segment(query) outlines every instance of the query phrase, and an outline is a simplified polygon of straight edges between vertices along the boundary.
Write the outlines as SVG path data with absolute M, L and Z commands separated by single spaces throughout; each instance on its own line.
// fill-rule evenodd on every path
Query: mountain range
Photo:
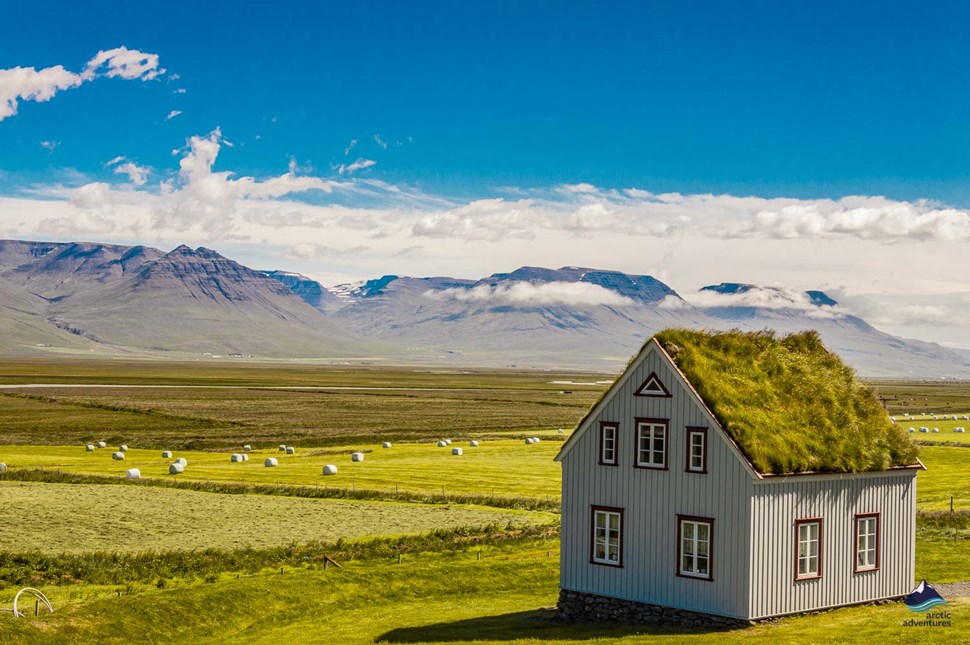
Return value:
M 547 268 L 525 267 L 475 280 L 444 277 L 386 276 L 358 283 L 327 287 L 305 276 L 283 271 L 250 269 L 209 249 L 180 246 L 168 253 L 149 247 L 86 243 L 56 243 L 0 240 L 0 353 L 20 355 L 68 354 L 188 357 L 243 357 L 343 361 L 376 360 L 385 362 L 584 369 L 613 372 L 653 333 L 666 327 L 774 329 L 781 333 L 816 328 L 826 344 L 865 376 L 970 378 L 970 353 L 888 335 L 842 309 L 833 298 L 821 291 L 801 292 L 736 283 L 706 286 L 688 302 L 669 286 L 651 276 L 579 267 Z

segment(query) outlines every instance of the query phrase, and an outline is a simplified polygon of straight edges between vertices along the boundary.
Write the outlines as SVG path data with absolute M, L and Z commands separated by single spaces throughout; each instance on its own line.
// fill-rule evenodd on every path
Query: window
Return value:
M 712 565 L 713 519 L 678 515 L 678 575 L 708 580 L 712 580 Z
M 822 519 L 805 519 L 796 521 L 796 580 L 820 578 L 822 574 Z
M 667 420 L 636 419 L 637 431 L 637 455 L 635 466 L 644 468 L 667 469 L 667 461 L 666 457 L 667 449 Z
M 618 432 L 618 424 L 613 422 L 600 422 L 600 458 L 599 463 L 602 465 L 610 465 L 614 466 L 618 464 L 616 447 Z
M 622 520 L 623 510 L 618 508 L 600 507 L 593 506 L 592 512 L 592 542 L 591 563 L 622 567 Z
M 864 515 L 856 515 L 856 545 L 855 572 L 877 570 L 879 566 L 879 514 L 866 514 Z
M 686 471 L 696 473 L 707 473 L 707 428 L 695 428 L 687 427 L 687 456 Z

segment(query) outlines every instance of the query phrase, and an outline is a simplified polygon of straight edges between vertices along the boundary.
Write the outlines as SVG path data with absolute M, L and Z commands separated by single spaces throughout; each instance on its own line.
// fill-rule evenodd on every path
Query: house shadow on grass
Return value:
M 701 628 L 658 627 L 646 625 L 622 625 L 602 623 L 572 623 L 557 621 L 555 609 L 534 610 L 424 625 L 390 630 L 375 639 L 376 643 L 404 643 L 486 641 L 513 641 L 519 639 L 570 641 L 580 642 L 589 640 L 632 635 L 690 635 L 731 630 L 723 629 Z

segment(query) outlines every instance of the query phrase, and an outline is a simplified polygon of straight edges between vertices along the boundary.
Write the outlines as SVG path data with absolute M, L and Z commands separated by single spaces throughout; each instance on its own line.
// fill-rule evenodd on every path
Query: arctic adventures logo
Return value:
M 942 610 L 935 612 L 929 611 L 937 607 L 948 605 L 945 600 L 925 579 L 902 601 L 910 610 L 917 613 L 926 613 L 925 618 L 904 620 L 902 624 L 906 627 L 952 627 L 951 615 L 949 611 Z

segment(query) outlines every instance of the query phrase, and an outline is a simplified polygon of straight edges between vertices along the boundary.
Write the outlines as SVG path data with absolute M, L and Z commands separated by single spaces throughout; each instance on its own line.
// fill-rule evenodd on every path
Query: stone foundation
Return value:
M 565 622 L 608 622 L 633 625 L 638 624 L 646 624 L 658 626 L 680 626 L 722 629 L 751 625 L 748 621 L 679 609 L 561 589 L 558 604 L 557 618 Z

